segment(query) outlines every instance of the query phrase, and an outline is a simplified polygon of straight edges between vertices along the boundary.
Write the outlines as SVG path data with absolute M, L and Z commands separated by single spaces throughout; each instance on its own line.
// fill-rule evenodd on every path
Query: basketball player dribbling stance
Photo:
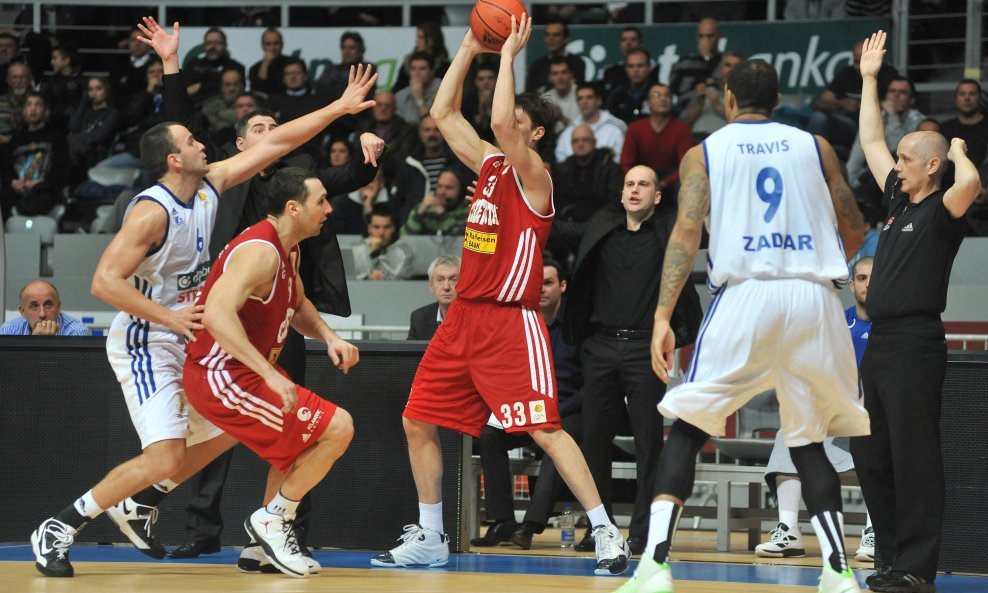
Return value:
M 669 549 L 685 501 L 692 493 L 696 454 L 711 435 L 724 435 L 726 419 L 758 393 L 774 387 L 780 404 L 781 432 L 803 484 L 803 496 L 824 557 L 819 589 L 823 593 L 858 593 L 859 586 L 844 557 L 840 480 L 821 444 L 827 436 L 860 436 L 870 432 L 869 418 L 858 392 L 855 356 L 837 290 L 848 278 L 845 253 L 854 253 L 864 240 L 863 220 L 828 141 L 770 119 L 780 97 L 776 69 L 762 60 L 747 60 L 732 68 L 725 85 L 725 102 L 729 123 L 686 154 L 680 166 L 682 184 L 677 219 L 665 255 L 651 348 L 653 370 L 666 382 L 673 363 L 674 337 L 669 324 L 674 303 L 691 274 L 705 219 L 709 231 L 708 278 L 715 296 L 708 309 L 683 383 L 669 390 L 657 408 L 674 422 L 661 455 L 646 547 L 633 577 L 617 593 L 672 593 L 674 586 L 668 561 Z
M 437 426 L 441 426 L 477 437 L 493 411 L 508 432 L 527 432 L 557 465 L 559 472 L 588 513 L 596 544 L 596 575 L 622 574 L 628 568 L 629 548 L 617 528 L 609 520 L 579 447 L 560 427 L 549 337 L 538 308 L 543 274 L 542 255 L 554 214 L 551 178 L 535 148 L 553 122 L 550 107 L 538 95 L 516 95 L 512 62 L 531 36 L 531 20 L 524 14 L 517 23 L 512 16 L 512 32 L 502 47 L 499 76 L 494 94 L 491 127 L 500 148 L 483 141 L 461 113 L 463 82 L 474 56 L 486 50 L 469 30 L 439 88 L 431 113 L 454 154 L 480 176 L 468 219 L 456 299 L 430 343 L 415 376 L 403 420 L 420 508 L 418 524 L 406 525 L 400 545 L 373 558 L 371 564 L 385 567 L 444 566 L 450 552 L 442 521 L 442 462 Z

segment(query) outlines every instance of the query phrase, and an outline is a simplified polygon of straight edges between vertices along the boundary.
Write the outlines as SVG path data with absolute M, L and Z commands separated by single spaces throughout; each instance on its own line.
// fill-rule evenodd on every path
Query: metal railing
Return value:
M 984 334 L 946 334 L 945 338 L 946 342 L 961 342 L 961 350 L 972 350 L 976 348 L 969 347 L 969 344 L 980 344 L 980 350 L 988 350 L 988 335 Z

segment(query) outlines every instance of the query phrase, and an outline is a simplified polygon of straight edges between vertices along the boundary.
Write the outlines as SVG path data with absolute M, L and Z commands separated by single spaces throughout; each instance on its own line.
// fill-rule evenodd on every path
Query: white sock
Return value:
M 872 528 L 872 521 L 870 513 L 867 513 L 866 518 L 866 529 L 868 528 Z
M 798 521 L 799 507 L 802 496 L 801 493 L 801 481 L 798 479 L 784 479 L 780 478 L 777 482 L 776 494 L 777 498 L 780 522 L 792 529 L 798 529 Z
M 588 520 L 592 528 L 595 528 L 599 526 L 608 526 L 612 524 L 604 508 L 603 503 L 594 508 L 587 511 Z
M 671 544 L 671 535 L 676 529 L 683 507 L 668 500 L 656 500 L 651 503 L 649 528 L 646 546 L 641 557 L 654 557 L 657 546 L 664 545 L 663 560 L 655 560 L 660 563 L 668 560 L 668 549 Z
M 419 524 L 421 527 L 435 531 L 441 534 L 444 533 L 442 510 L 442 501 L 434 504 L 419 503 Z
M 299 501 L 288 499 L 279 491 L 265 507 L 268 513 L 282 516 L 295 515 L 299 504 Z
M 153 485 L 154 488 L 164 493 L 168 493 L 175 489 L 179 484 L 169 479 L 166 479 Z
M 824 567 L 829 566 L 836 572 L 841 573 L 847 570 L 842 531 L 840 527 L 843 521 L 842 513 L 834 511 L 825 511 L 810 518 L 820 545 Z
M 91 489 L 74 502 L 74 506 L 77 512 L 84 517 L 92 519 L 97 517 L 104 512 L 104 509 L 97 504 L 94 498 Z

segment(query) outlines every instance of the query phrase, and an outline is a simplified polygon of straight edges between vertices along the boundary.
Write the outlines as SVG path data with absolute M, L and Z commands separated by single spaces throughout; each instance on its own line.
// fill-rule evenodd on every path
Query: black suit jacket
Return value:
M 319 311 L 345 317 L 351 315 L 351 309 L 340 247 L 331 224 L 324 224 L 319 236 L 300 242 L 301 258 L 300 274 L 309 299 Z M 351 192 L 369 183 L 377 173 L 376 167 L 364 164 L 362 159 L 356 158 L 345 166 L 318 168 L 312 157 L 302 151 L 296 151 L 280 160 L 277 167 L 296 166 L 315 171 L 325 186 L 329 195 Z M 193 107 L 180 74 L 163 76 L 163 97 L 166 118 L 188 125 L 195 137 L 205 144 L 209 161 L 213 162 L 227 158 L 239 150 L 233 145 L 218 147 L 210 141 L 207 130 L 192 123 Z M 252 179 L 226 190 L 221 197 L 210 242 L 210 256 L 215 259 L 226 244 L 236 236 Z
M 591 319 L 594 309 L 594 297 L 593 284 L 599 259 L 600 246 L 610 233 L 626 224 L 626 215 L 624 210 L 601 209 L 585 223 L 556 221 L 552 228 L 553 236 L 577 251 L 576 263 L 567 288 L 567 306 L 564 313 L 565 335 L 567 341 L 578 344 L 593 333 Z M 692 282 L 687 282 L 678 299 L 671 322 L 672 327 L 676 334 L 676 346 L 681 347 L 694 341 L 702 318 L 702 310 L 697 292 Z M 658 235 L 663 248 L 660 260 L 664 257 L 664 249 L 675 222 L 675 213 L 662 213 L 657 211 L 653 216 L 657 217 L 651 227 Z
M 431 340 L 439 326 L 437 319 L 439 307 L 439 303 L 435 302 L 412 311 L 410 318 L 410 327 L 407 340 L 423 340 L 427 341 Z

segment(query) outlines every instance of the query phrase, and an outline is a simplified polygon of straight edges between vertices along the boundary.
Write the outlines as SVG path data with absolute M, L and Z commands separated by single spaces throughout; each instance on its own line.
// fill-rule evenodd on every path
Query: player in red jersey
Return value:
M 626 570 L 630 553 L 621 534 L 609 520 L 579 447 L 560 427 L 549 338 L 538 308 L 543 273 L 542 254 L 554 214 L 551 178 L 535 148 L 553 122 L 550 108 L 537 95 L 515 95 L 513 60 L 531 36 L 531 20 L 524 14 L 519 22 L 512 21 L 512 33 L 501 48 L 500 70 L 493 98 L 492 130 L 501 148 L 483 141 L 461 113 L 463 82 L 474 57 L 485 50 L 469 30 L 438 91 L 431 113 L 454 154 L 480 177 L 467 223 L 457 297 L 430 343 L 417 372 L 403 417 L 411 464 L 419 498 L 419 523 L 406 526 L 402 544 L 372 559 L 373 566 L 442 566 L 448 562 L 448 538 L 444 535 L 441 498 L 442 464 L 437 425 L 477 437 L 492 412 L 508 432 L 529 432 L 537 444 L 555 461 L 560 473 L 587 512 L 596 537 L 597 574 L 621 574 Z
M 307 297 L 298 274 L 300 240 L 317 235 L 331 210 L 322 182 L 312 173 L 297 167 L 279 170 L 271 179 L 267 218 L 244 231 L 221 251 L 195 304 L 204 304 L 203 327 L 188 345 L 183 382 L 189 403 L 205 418 L 255 451 L 285 475 L 279 489 L 266 494 L 266 504 L 245 521 L 245 528 L 270 561 L 284 573 L 304 578 L 310 571 L 296 539 L 292 523 L 299 499 L 320 481 L 346 449 L 354 433 L 350 414 L 301 386 L 295 385 L 276 363 L 289 327 L 327 344 L 330 360 L 345 373 L 360 359 L 356 348 L 339 337 L 322 319 Z

